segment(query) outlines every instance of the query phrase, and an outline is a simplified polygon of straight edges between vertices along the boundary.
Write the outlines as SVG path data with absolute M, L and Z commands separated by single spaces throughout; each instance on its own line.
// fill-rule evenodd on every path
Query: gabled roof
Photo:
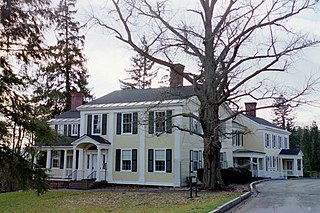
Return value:
M 279 154 L 282 155 L 298 155 L 300 153 L 300 149 L 282 149 Z
M 76 110 L 70 110 L 68 111 L 63 113 L 55 117 L 54 119 L 63 119 L 76 118 L 80 118 L 80 111 Z
M 258 117 L 250 116 L 252 115 L 242 114 L 246 117 L 250 119 L 259 124 L 270 127 L 283 130 L 286 131 L 280 127 L 279 127 L 274 124 L 273 124 L 270 122 L 262 118 Z
M 233 153 L 239 153 L 254 154 L 265 154 L 265 152 L 262 152 L 256 151 L 245 149 L 236 149 L 238 150 L 234 150 Z
M 161 88 L 139 89 L 133 89 L 121 90 L 117 90 L 99 98 L 90 102 L 85 104 L 86 105 L 104 104 L 121 103 L 140 102 L 151 101 L 174 100 L 185 99 L 194 96 L 193 86 L 183 86 L 181 87 L 165 87 Z

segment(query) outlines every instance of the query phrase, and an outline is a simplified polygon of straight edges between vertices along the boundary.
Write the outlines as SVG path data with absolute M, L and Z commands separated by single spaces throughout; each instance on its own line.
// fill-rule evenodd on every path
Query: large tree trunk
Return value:
M 220 125 L 219 116 L 219 105 L 211 106 L 205 105 L 207 106 L 200 107 L 200 119 L 202 122 L 204 133 L 204 163 L 204 171 L 203 188 L 210 190 L 214 190 L 221 187 L 223 184 L 220 173 L 220 155 L 221 143 L 219 140 L 219 123 Z

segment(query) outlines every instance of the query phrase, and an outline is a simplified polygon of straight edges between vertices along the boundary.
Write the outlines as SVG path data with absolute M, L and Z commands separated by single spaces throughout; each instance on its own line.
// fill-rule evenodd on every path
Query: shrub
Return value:
M 249 183 L 251 180 L 252 175 L 250 171 L 248 169 L 244 168 L 229 168 L 225 169 L 221 169 L 221 176 L 223 181 L 225 185 L 228 185 L 232 183 L 240 184 Z

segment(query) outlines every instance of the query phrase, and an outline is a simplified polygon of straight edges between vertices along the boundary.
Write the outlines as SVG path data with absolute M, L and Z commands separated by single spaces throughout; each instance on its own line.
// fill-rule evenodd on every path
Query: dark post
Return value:
M 189 176 L 190 192 L 190 197 L 188 198 L 192 198 L 192 176 Z
M 198 187 L 197 184 L 198 186 L 197 182 L 198 180 L 196 176 L 195 189 L 195 197 L 198 197 L 197 193 L 198 189 Z

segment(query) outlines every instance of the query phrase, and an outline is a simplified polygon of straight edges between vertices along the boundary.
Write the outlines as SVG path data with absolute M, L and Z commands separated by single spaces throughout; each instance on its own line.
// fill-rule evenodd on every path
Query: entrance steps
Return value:
M 109 184 L 105 181 L 97 182 L 95 182 L 95 179 L 85 179 L 76 181 L 71 180 L 49 181 L 50 185 L 52 189 L 57 189 L 61 188 L 74 189 L 85 190 L 97 188 L 103 188 L 107 186 Z

